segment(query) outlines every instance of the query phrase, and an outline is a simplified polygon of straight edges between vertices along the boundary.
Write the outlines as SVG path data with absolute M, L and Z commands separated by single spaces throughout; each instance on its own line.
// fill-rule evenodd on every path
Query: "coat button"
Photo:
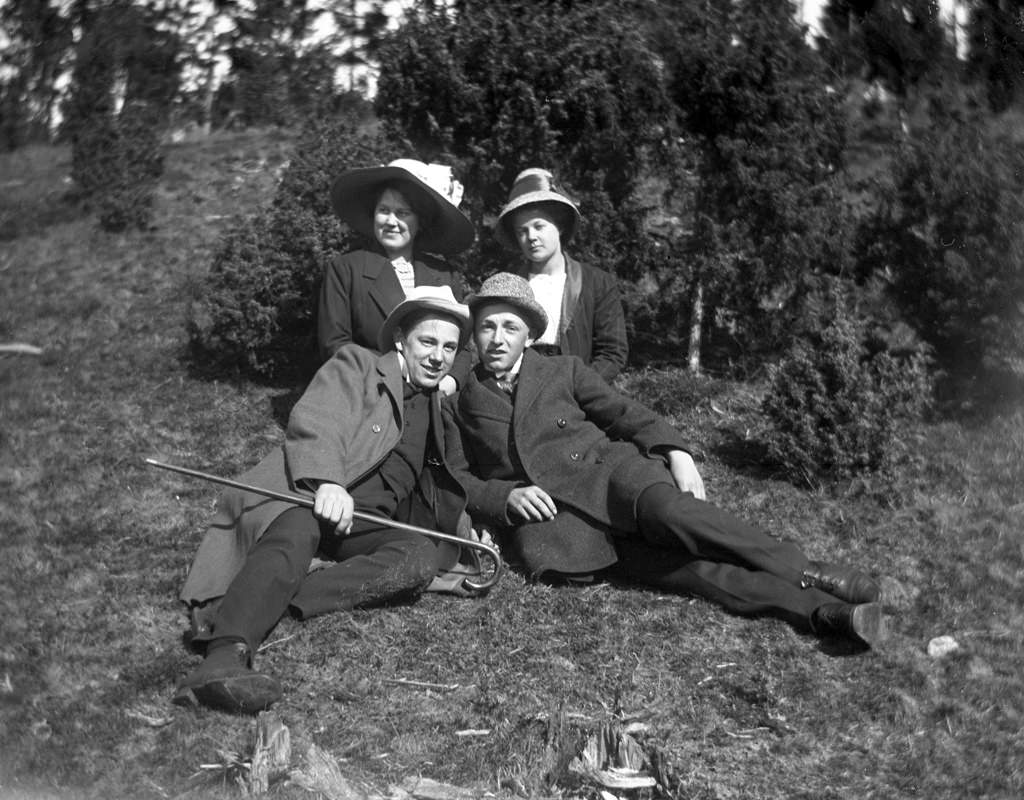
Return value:
M 375 433 L 380 433 L 382 429 L 380 424 L 373 424 L 371 430 Z
M 566 427 L 567 423 L 567 421 L 563 418 L 559 418 L 556 423 L 558 427 L 562 428 Z
M 580 455 L 578 452 L 574 452 L 570 454 L 570 459 L 574 461 L 578 461 L 580 459 Z

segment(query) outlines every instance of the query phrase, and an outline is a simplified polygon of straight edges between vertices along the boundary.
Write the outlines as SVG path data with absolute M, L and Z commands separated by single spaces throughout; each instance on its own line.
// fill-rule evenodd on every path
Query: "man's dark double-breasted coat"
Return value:
M 776 538 L 676 487 L 663 454 L 669 449 L 693 450 L 674 428 L 644 406 L 620 394 L 575 356 L 542 356 L 527 349 L 512 396 L 501 391 L 495 379 L 478 365 L 457 396 L 443 403 L 446 454 L 455 476 L 467 491 L 469 513 L 477 523 L 489 523 L 501 531 L 510 556 L 532 574 L 589 572 L 613 565 L 623 575 L 662 588 L 707 597 L 740 614 L 772 613 L 807 625 L 815 608 L 836 598 L 801 585 L 808 558 L 796 545 Z M 549 521 L 524 523 L 508 518 L 506 503 L 513 488 L 535 484 L 551 496 L 559 512 Z
M 444 404 L 447 460 L 469 496 L 467 509 L 472 519 L 505 529 L 514 523 L 506 516 L 506 501 L 513 487 L 533 484 L 542 487 L 555 501 L 560 513 L 550 522 L 520 525 L 515 541 L 519 554 L 535 573 L 548 569 L 578 573 L 607 566 L 616 560 L 611 531 L 636 531 L 636 502 L 643 491 L 654 483 L 674 483 L 661 453 L 672 448 L 691 449 L 675 429 L 650 410 L 611 388 L 596 372 L 574 356 L 541 356 L 528 349 L 524 354 L 513 405 L 509 397 L 494 390 L 494 382 L 479 366 L 472 371 L 457 397 Z

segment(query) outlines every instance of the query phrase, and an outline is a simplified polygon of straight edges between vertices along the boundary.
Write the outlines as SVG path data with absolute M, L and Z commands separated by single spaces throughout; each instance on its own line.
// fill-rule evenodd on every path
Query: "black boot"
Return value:
M 806 588 L 812 587 L 823 591 L 849 603 L 874 603 L 880 598 L 880 589 L 876 582 L 866 574 L 856 569 L 834 565 L 818 561 L 810 561 L 802 576 L 801 587 Z
M 246 643 L 222 639 L 211 641 L 204 661 L 181 682 L 172 700 L 176 705 L 193 706 L 202 705 L 234 713 L 255 714 L 266 708 L 281 697 L 282 689 L 276 680 L 253 670 L 251 666 L 251 653 Z
M 815 609 L 811 617 L 811 628 L 818 637 L 839 636 L 870 647 L 877 647 L 886 637 L 886 628 L 881 606 L 875 603 L 858 604 L 838 603 L 828 603 Z

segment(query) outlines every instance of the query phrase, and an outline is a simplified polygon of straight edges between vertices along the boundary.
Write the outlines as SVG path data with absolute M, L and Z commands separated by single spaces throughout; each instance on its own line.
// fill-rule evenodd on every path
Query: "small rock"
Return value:
M 959 649 L 959 644 L 952 636 L 944 635 L 930 639 L 927 648 L 928 655 L 932 658 L 937 659 L 953 653 Z

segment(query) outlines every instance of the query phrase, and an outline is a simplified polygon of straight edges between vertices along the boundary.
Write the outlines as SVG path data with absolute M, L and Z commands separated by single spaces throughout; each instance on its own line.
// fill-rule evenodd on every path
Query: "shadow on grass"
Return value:
M 707 448 L 708 452 L 730 469 L 742 475 L 760 480 L 771 479 L 786 479 L 785 474 L 773 465 L 766 445 L 761 441 L 743 436 L 730 428 L 718 428 L 713 443 Z
M 944 375 L 936 384 L 936 412 L 940 419 L 959 422 L 970 428 L 980 428 L 996 417 L 1019 412 L 1024 405 L 1024 375 L 1014 374 L 1008 371 L 991 371 Z
M 50 192 L 38 197 L 24 197 L 20 202 L 0 204 L 0 242 L 10 242 L 22 237 L 43 235 L 52 225 L 69 223 L 88 216 L 91 212 L 87 204 L 74 192 Z

